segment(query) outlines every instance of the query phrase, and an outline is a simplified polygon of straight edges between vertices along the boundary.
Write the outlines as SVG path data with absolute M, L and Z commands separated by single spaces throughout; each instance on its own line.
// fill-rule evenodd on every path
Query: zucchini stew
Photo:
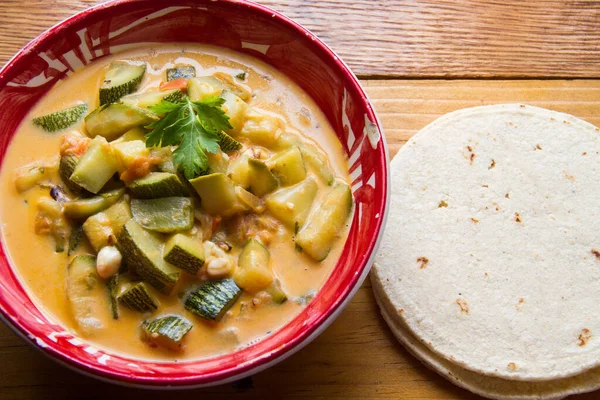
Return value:
M 18 129 L 7 152 L 1 173 L 2 195 L 0 210 L 4 245 L 14 268 L 37 305 L 47 314 L 85 340 L 107 350 L 138 358 L 171 360 L 210 357 L 252 344 L 277 330 L 301 312 L 325 282 L 338 259 L 345 242 L 353 208 L 346 156 L 330 125 L 312 100 L 296 85 L 273 68 L 249 56 L 207 46 L 162 45 L 131 50 L 95 61 L 57 84 L 31 111 Z

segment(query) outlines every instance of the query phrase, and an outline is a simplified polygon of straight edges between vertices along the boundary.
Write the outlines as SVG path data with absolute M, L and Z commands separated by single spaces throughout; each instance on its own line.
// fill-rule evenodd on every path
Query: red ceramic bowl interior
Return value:
M 59 80 L 96 59 L 111 53 L 118 53 L 119 45 L 155 42 L 196 42 L 220 46 L 257 57 L 281 71 L 302 87 L 324 112 L 347 153 L 356 208 L 345 248 L 333 272 L 315 298 L 297 317 L 278 331 L 256 343 L 232 353 L 207 359 L 174 363 L 143 361 L 93 348 L 44 316 L 31 301 L 10 266 L 4 248 L 0 257 L 0 309 L 7 324 L 50 356 L 82 372 L 117 383 L 145 386 L 164 386 L 187 387 L 221 383 L 245 376 L 273 364 L 301 348 L 328 325 L 350 299 L 368 273 L 385 219 L 388 191 L 387 150 L 376 115 L 355 76 L 333 52 L 309 31 L 280 14 L 263 6 L 245 1 L 121 0 L 100 5 L 76 15 L 52 28 L 26 46 L 0 71 L 0 155 L 2 159 L 16 129 L 30 108 Z

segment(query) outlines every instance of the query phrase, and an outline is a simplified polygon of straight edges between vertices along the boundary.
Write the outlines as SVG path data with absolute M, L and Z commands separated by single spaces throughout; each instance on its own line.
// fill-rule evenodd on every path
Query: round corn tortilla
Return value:
M 530 106 L 512 104 L 478 107 L 454 112 L 437 120 L 415 135 L 400 151 L 391 163 L 392 191 L 388 223 L 374 268 L 388 299 L 407 328 L 434 353 L 468 370 L 512 380 L 546 380 L 572 376 L 600 365 L 600 319 L 596 313 L 600 298 L 600 193 L 600 133 L 598 128 L 572 116 Z
M 600 368 L 595 368 L 575 376 L 547 381 L 530 382 L 524 381 L 512 381 L 496 377 L 482 375 L 465 369 L 437 355 L 415 337 L 397 316 L 393 308 L 387 299 L 376 273 L 372 272 L 371 277 L 374 293 L 382 315 L 394 335 L 411 354 L 423 362 L 426 366 L 458 386 L 484 397 L 500 400 L 557 400 L 571 395 L 589 392 L 600 388 Z

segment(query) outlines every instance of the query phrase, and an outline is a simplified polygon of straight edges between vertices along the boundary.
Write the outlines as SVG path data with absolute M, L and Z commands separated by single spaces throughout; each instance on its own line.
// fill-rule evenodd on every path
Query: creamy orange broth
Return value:
M 48 189 L 36 187 L 22 194 L 17 193 L 14 182 L 14 173 L 17 168 L 34 162 L 49 165 L 57 165 L 61 133 L 48 134 L 33 126 L 30 118 L 72 106 L 79 101 L 88 102 L 92 111 L 98 104 L 98 89 L 102 81 L 106 65 L 117 59 L 147 61 L 148 68 L 139 92 L 158 85 L 164 78 L 166 69 L 177 64 L 190 64 L 196 66 L 197 76 L 211 75 L 219 70 L 234 75 L 243 70 L 248 72 L 248 84 L 253 90 L 254 97 L 248 102 L 253 106 L 279 114 L 288 122 L 288 130 L 311 138 L 328 154 L 330 163 L 337 177 L 349 181 L 346 157 L 328 122 L 312 100 L 293 82 L 271 67 L 251 57 L 212 47 L 196 45 L 160 45 L 130 51 L 101 59 L 61 81 L 34 107 L 19 128 L 7 151 L 0 174 L 0 184 L 3 195 L 0 201 L 3 243 L 15 269 L 36 305 L 50 318 L 78 334 L 78 327 L 70 312 L 65 286 L 69 257 L 65 253 L 55 253 L 52 238 L 34 234 L 35 203 L 39 197 L 48 195 Z M 288 301 L 281 305 L 270 304 L 254 307 L 251 295 L 245 294 L 220 323 L 210 323 L 184 310 L 176 288 L 170 297 L 151 290 L 162 305 L 151 317 L 172 313 L 180 314 L 193 322 L 194 327 L 185 338 L 185 351 L 177 353 L 159 348 L 152 348 L 140 339 L 139 324 L 146 316 L 121 306 L 119 320 L 112 320 L 107 302 L 106 312 L 99 316 L 104 328 L 84 338 L 96 346 L 136 357 L 150 359 L 179 359 L 199 358 L 224 353 L 253 342 L 276 330 L 300 312 L 303 306 L 295 301 Z M 272 268 L 282 281 L 290 299 L 321 287 L 337 261 L 347 234 L 343 233 L 326 260 L 318 263 L 295 251 L 291 233 L 287 232 L 270 245 Z M 225 330 L 233 327 L 239 329 L 238 342 L 230 335 L 225 334 Z M 51 180 L 58 184 L 58 174 L 54 167 Z M 82 131 L 83 122 L 71 129 Z M 88 253 L 89 249 L 79 249 L 77 253 Z

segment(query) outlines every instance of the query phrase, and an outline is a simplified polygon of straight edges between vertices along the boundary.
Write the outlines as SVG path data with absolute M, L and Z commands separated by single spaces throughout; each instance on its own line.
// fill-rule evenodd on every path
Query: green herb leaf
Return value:
M 164 114 L 163 118 L 146 127 L 153 130 L 146 135 L 146 147 L 155 147 L 178 146 L 173 153 L 175 165 L 183 171 L 187 179 L 192 179 L 208 169 L 208 161 L 207 152 L 216 153 L 219 148 L 219 140 L 218 133 L 224 130 L 232 128 L 227 115 L 221 108 L 224 99 L 217 97 L 210 97 L 200 101 L 193 102 L 187 97 L 178 103 L 163 101 L 156 106 L 148 107 L 157 114 Z

